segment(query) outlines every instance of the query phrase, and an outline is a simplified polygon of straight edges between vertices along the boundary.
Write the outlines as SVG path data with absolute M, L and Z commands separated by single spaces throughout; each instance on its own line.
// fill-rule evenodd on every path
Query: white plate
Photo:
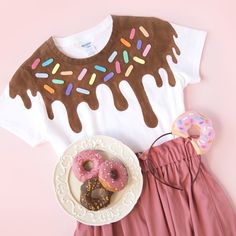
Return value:
M 54 184 L 57 197 L 62 207 L 72 216 L 82 223 L 97 226 L 112 223 L 120 220 L 128 214 L 134 207 L 141 193 L 143 184 L 143 179 L 138 159 L 134 152 L 128 147 L 116 139 L 110 137 L 97 135 L 99 136 L 94 136 L 75 143 L 68 147 L 64 153 L 56 167 L 54 177 Z M 82 183 L 78 181 L 71 170 L 74 157 L 81 151 L 89 149 L 101 152 L 105 159 L 120 159 L 127 169 L 129 178 L 126 186 L 122 191 L 114 193 L 111 198 L 111 202 L 108 206 L 97 211 L 92 211 L 88 210 L 81 205 L 79 200 L 80 198 L 80 187 Z

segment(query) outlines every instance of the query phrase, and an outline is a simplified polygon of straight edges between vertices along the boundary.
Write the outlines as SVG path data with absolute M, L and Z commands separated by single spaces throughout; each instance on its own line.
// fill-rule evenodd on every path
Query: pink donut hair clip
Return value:
M 172 134 L 182 137 L 186 138 L 190 138 L 194 148 L 199 155 L 205 154 L 211 147 L 213 141 L 215 137 L 215 132 L 213 128 L 212 121 L 206 116 L 197 112 L 193 111 L 188 111 L 177 117 L 177 118 L 174 122 L 172 128 Z

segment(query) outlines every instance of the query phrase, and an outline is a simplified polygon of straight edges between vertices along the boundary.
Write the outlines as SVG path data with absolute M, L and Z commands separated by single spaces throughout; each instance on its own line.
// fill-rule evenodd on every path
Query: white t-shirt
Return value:
M 21 138 L 33 147 L 43 142 L 50 142 L 59 157 L 71 143 L 92 135 L 107 135 L 119 139 L 127 145 L 135 152 L 146 150 L 158 136 L 171 130 L 173 120 L 184 111 L 183 91 L 186 86 L 200 81 L 199 68 L 206 32 L 174 24 L 152 17 L 119 16 L 109 15 L 104 20 L 94 27 L 85 31 L 63 38 L 51 37 L 28 58 L 16 72 L 0 98 L 0 125 Z

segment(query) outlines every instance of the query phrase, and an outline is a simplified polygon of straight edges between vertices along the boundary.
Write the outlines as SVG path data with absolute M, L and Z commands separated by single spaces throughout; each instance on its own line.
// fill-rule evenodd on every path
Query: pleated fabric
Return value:
M 236 214 L 226 194 L 221 187 L 210 173 L 205 165 L 201 161 L 201 157 L 197 155 L 189 139 L 179 138 L 175 138 L 151 149 L 151 155 L 148 156 L 147 152 L 143 153 L 140 160 L 144 181 L 143 191 L 137 203 L 133 209 L 126 217 L 119 221 L 114 223 L 102 226 L 89 226 L 78 222 L 74 236 L 236 236 Z M 151 161 L 152 166 L 155 170 L 150 171 L 150 162 L 147 162 L 147 156 Z

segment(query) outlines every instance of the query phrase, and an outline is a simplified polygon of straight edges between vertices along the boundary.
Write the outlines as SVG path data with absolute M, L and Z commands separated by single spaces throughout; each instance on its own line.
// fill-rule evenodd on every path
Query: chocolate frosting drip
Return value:
M 128 103 L 121 91 L 119 87 L 120 82 L 124 80 L 128 82 L 139 102 L 146 125 L 150 127 L 156 127 L 158 123 L 158 119 L 151 106 L 142 83 L 142 77 L 146 74 L 150 74 L 154 76 L 157 87 L 163 86 L 162 78 L 159 73 L 159 69 L 162 68 L 167 72 L 169 85 L 173 87 L 176 83 L 173 73 L 167 61 L 167 56 L 171 57 L 173 62 L 178 63 L 175 54 L 180 55 L 180 51 L 174 40 L 177 34 L 172 26 L 168 22 L 155 18 L 149 17 L 113 16 L 113 34 L 111 39 L 103 50 L 99 53 L 86 61 L 86 59 L 75 59 L 69 58 L 58 51 L 51 39 L 44 43 L 19 69 L 15 74 L 10 82 L 10 97 L 15 98 L 17 94 L 21 97 L 26 108 L 31 108 L 31 101 L 27 93 L 29 89 L 34 97 L 38 92 L 41 94 L 46 107 L 47 114 L 50 119 L 54 118 L 52 107 L 52 103 L 57 100 L 61 101 L 64 105 L 66 109 L 70 126 L 74 132 L 81 132 L 82 126 L 77 110 L 77 106 L 82 102 L 87 103 L 92 110 L 98 109 L 99 103 L 96 94 L 96 89 L 98 85 L 103 84 L 107 85 L 112 92 L 115 108 L 120 111 L 125 111 L 128 107 Z M 87 68 L 87 72 L 82 80 L 78 80 L 78 77 L 83 68 Z M 113 62 L 108 62 L 108 58 L 115 50 L 118 53 Z M 32 68 L 32 64 L 36 58 L 40 58 L 40 63 L 36 68 Z M 48 58 L 53 58 L 53 62 L 47 66 L 41 66 Z M 48 78 L 37 78 L 36 73 L 44 73 L 48 74 Z M 106 72 L 99 71 L 95 69 L 95 65 L 99 65 L 106 68 Z M 58 70 L 54 75 L 52 71 L 57 62 L 61 65 Z M 145 57 L 143 54 L 148 43 L 152 46 Z M 108 80 L 103 78 L 112 71 L 115 74 Z M 125 61 L 123 54 L 125 49 L 128 54 L 128 58 L 129 62 Z M 135 33 L 133 39 L 130 39 L 130 32 L 134 27 Z M 125 39 L 131 46 L 129 47 L 120 41 L 121 38 Z M 56 84 L 52 82 L 56 79 L 63 81 L 63 84 Z M 77 92 L 77 88 L 85 89 L 87 93 Z M 116 61 L 118 61 L 120 66 L 120 72 L 117 72 Z M 141 47 L 138 49 L 137 45 L 139 40 L 143 41 Z M 91 80 L 93 73 L 96 73 L 96 77 L 93 83 Z M 131 65 L 132 68 L 131 73 L 126 72 Z M 45 84 L 51 88 L 51 90 L 45 89 Z M 66 75 L 60 74 L 65 71 L 70 73 Z M 140 25 L 148 34 L 148 35 L 140 29 Z M 70 92 L 67 91 L 69 85 L 72 87 Z M 135 60 L 134 57 L 138 57 L 141 60 Z
M 110 88 L 113 96 L 114 102 L 114 104 L 117 110 L 122 111 L 126 110 L 128 107 L 128 103 L 126 99 L 123 95 L 119 87 L 119 84 L 117 83 L 113 83 L 115 84 L 110 84 Z

